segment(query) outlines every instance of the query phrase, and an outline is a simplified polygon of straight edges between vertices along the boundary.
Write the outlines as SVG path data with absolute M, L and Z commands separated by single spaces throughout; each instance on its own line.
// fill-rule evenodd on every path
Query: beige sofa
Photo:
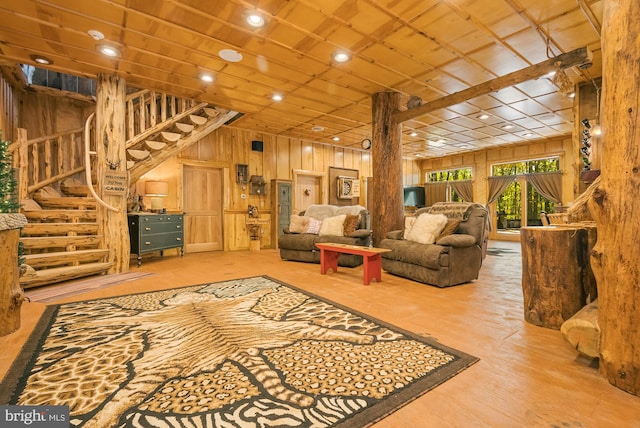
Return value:
M 446 287 L 464 283 L 477 279 L 486 252 L 489 230 L 488 211 L 484 205 L 469 203 L 437 203 L 432 206 L 420 209 L 415 212 L 415 217 L 419 219 L 421 214 L 443 214 L 449 220 L 460 221 L 451 233 L 445 236 L 436 236 L 436 243 L 428 244 L 405 239 L 405 230 L 392 231 L 380 242 L 379 247 L 393 250 L 382 254 L 382 267 L 386 272 L 438 287 Z
M 365 246 L 369 245 L 371 235 L 369 213 L 364 207 L 358 205 L 344 206 L 337 206 L 325 204 L 316 204 L 310 206 L 298 216 L 292 216 L 292 222 L 289 228 L 284 229 L 277 239 L 281 258 L 285 260 L 320 263 L 320 251 L 314 244 L 319 243 L 338 243 Z M 339 266 L 354 267 L 363 263 L 362 257 L 357 255 L 341 254 L 338 260 Z M 350 220 L 356 221 L 355 230 L 344 233 L 344 224 L 347 220 L 347 216 L 352 216 Z M 309 223 L 317 228 L 309 233 Z M 341 220 L 344 216 L 341 229 Z

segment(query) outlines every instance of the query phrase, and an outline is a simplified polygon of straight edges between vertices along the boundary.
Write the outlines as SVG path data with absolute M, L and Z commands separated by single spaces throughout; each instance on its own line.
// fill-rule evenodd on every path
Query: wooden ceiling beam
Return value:
M 591 65 L 592 59 L 592 53 L 586 46 L 557 56 L 548 60 L 480 84 L 408 110 L 396 112 L 393 116 L 393 120 L 397 123 L 401 123 L 424 115 L 433 111 L 452 106 L 489 93 L 493 92 L 544 76 L 557 67 L 564 69 L 576 66 L 586 67 Z

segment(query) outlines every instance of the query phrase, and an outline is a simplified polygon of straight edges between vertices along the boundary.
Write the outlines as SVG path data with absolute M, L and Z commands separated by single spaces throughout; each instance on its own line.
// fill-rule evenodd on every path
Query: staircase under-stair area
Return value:
M 86 186 L 73 186 L 76 190 L 76 194 L 68 194 L 71 190 L 62 185 L 60 193 L 49 185 L 34 194 L 34 199 L 23 206 L 22 213 L 28 218 L 28 224 L 20 233 L 25 252 L 25 264 L 33 268 L 20 278 L 20 284 L 25 289 L 87 276 L 105 273 L 111 267 L 111 263 L 106 262 L 109 250 L 100 248 L 102 237 L 97 234 L 98 228 L 96 221 L 96 203 L 94 199 L 86 196 L 87 190 Z

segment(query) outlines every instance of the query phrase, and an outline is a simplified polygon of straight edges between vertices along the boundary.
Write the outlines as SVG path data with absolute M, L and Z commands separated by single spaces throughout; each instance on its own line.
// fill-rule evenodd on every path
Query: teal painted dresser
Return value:
M 181 256 L 184 256 L 184 227 L 182 214 L 164 214 L 142 213 L 128 214 L 128 221 L 131 249 L 131 254 L 137 254 L 137 266 L 141 266 L 142 254 L 159 251 L 163 256 L 163 250 L 173 248 L 180 248 Z

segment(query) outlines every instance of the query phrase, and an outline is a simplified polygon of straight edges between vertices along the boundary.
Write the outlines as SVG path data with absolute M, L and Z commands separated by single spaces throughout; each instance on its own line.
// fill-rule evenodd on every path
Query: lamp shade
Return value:
M 145 181 L 145 196 L 167 196 L 169 189 L 169 183 L 162 181 Z

